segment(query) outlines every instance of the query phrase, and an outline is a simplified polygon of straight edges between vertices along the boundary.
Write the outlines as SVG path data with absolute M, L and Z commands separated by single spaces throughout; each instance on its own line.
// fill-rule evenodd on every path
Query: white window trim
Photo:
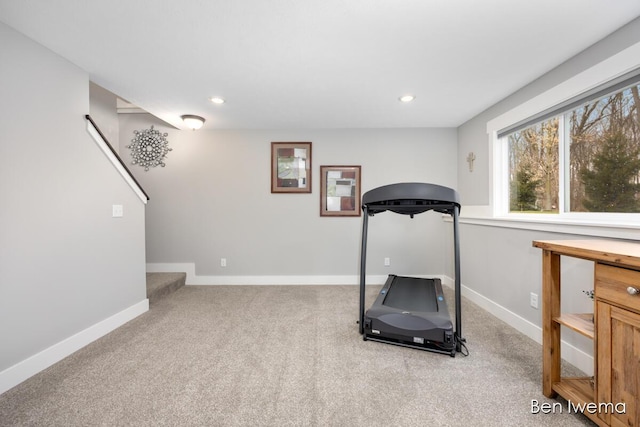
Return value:
M 640 67 L 640 41 L 586 70 L 491 120 L 487 124 L 490 182 L 490 206 L 463 206 L 461 213 L 461 222 L 535 230 L 567 233 L 603 237 L 640 239 L 640 214 L 601 214 L 587 213 L 535 214 L 508 214 L 508 183 L 503 168 L 507 148 L 505 141 L 500 142 L 497 137 L 499 131 L 511 125 L 557 105 Z

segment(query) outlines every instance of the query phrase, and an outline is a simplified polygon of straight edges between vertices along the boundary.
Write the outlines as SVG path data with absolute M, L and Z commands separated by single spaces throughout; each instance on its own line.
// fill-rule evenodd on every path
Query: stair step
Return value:
M 186 281 L 186 273 L 180 272 L 163 272 L 159 273 L 146 273 L 147 295 L 150 305 L 162 298 L 184 286 Z

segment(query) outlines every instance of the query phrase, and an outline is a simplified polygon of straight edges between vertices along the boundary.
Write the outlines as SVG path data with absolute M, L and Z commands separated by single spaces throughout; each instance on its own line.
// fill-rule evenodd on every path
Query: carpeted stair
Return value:
M 186 273 L 178 272 L 164 272 L 160 273 L 146 273 L 147 295 L 150 305 L 177 290 L 181 287 L 185 285 L 186 279 Z

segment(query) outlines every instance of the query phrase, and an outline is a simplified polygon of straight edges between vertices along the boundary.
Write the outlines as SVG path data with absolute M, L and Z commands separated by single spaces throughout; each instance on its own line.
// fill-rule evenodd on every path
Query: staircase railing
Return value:
M 147 194 L 135 178 L 117 153 L 93 120 L 89 115 L 85 115 L 87 122 L 87 128 L 89 133 L 93 138 L 98 146 L 111 162 L 116 169 L 145 205 L 149 199 Z

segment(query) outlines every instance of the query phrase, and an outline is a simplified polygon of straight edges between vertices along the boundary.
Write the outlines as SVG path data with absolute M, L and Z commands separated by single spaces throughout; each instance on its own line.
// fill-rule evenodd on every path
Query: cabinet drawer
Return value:
M 595 269 L 595 294 L 596 298 L 605 300 L 622 307 L 628 308 L 640 313 L 640 294 L 630 295 L 627 290 L 629 286 L 640 289 L 640 271 L 626 269 L 597 263 Z

